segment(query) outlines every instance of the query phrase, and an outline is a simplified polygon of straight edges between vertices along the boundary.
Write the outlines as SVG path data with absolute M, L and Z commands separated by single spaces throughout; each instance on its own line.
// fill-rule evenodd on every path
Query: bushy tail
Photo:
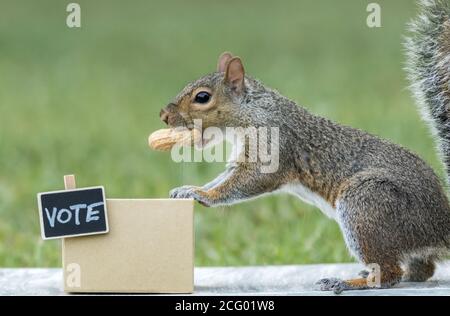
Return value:
M 450 0 L 421 0 L 421 13 L 411 24 L 411 37 L 407 39 L 406 45 L 408 61 L 407 69 L 411 83 L 411 88 L 419 104 L 423 114 L 423 118 L 428 121 L 437 139 L 440 153 L 447 172 L 448 181 L 450 184 Z

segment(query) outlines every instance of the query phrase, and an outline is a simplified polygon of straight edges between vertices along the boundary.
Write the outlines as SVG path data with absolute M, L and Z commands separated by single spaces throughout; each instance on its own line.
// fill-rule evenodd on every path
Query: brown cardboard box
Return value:
M 107 199 L 107 203 L 109 226 L 109 233 L 101 235 L 96 235 L 62 239 L 63 251 L 64 288 L 65 292 L 104 292 L 127 293 L 191 293 L 193 289 L 194 246 L 193 215 L 193 199 Z

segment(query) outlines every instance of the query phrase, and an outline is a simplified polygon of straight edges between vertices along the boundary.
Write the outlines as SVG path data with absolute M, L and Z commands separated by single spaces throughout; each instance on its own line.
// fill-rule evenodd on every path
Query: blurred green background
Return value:
M 35 193 L 63 188 L 63 174 L 76 173 L 78 186 L 105 185 L 108 196 L 129 198 L 166 197 L 171 188 L 185 184 L 203 184 L 219 173 L 224 164 L 191 163 L 175 164 L 167 153 L 153 152 L 147 146 L 147 135 L 163 126 L 159 119 L 159 110 L 188 82 L 215 69 L 217 57 L 222 51 L 229 50 L 243 58 L 247 72 L 316 113 L 349 125 L 364 129 L 410 148 L 430 163 L 442 174 L 429 133 L 417 114 L 404 77 L 403 37 L 406 23 L 417 11 L 413 0 L 377 1 L 382 6 L 382 28 L 368 28 L 366 22 L 368 1 L 355 0 L 335 1 L 236 1 L 77 1 L 81 6 L 82 29 L 70 29 L 65 25 L 67 1 L 0 1 L 0 266 L 60 266 L 60 242 L 41 241 Z M 196 265 L 212 265 L 290 264 L 351 261 L 337 224 L 318 211 L 288 194 L 263 198 L 231 207 L 210 209 L 195 205 Z

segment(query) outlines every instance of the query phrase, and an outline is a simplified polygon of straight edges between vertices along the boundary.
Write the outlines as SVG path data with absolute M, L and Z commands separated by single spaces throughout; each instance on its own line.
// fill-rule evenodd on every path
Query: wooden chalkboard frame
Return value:
M 105 234 L 109 232 L 109 227 L 107 209 L 107 202 L 105 194 L 105 190 L 104 186 L 91 186 L 93 187 L 74 188 L 63 190 L 50 191 L 46 192 L 41 192 L 37 194 L 38 205 L 40 222 L 41 228 L 41 236 L 43 240 L 59 239 L 66 238 L 86 236 L 93 235 Z M 64 193 L 78 191 L 84 191 L 90 189 L 101 189 L 104 203 L 104 207 L 105 223 L 106 228 L 104 231 L 100 231 L 85 233 L 68 235 L 60 236 L 49 237 L 45 236 L 44 227 L 43 211 L 42 209 L 41 196 L 47 194 L 51 194 Z

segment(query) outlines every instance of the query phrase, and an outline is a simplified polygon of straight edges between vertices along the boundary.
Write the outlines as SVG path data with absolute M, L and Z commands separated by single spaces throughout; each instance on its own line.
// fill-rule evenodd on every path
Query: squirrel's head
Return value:
M 245 92 L 245 74 L 242 62 L 239 57 L 233 57 L 230 53 L 226 52 L 219 57 L 217 65 L 217 71 L 188 84 L 166 107 L 161 110 L 160 115 L 161 120 L 171 127 L 175 127 L 182 126 L 192 128 L 195 120 L 201 120 L 203 129 L 213 126 L 221 128 L 233 123 L 233 118 L 239 114 L 238 108 Z

